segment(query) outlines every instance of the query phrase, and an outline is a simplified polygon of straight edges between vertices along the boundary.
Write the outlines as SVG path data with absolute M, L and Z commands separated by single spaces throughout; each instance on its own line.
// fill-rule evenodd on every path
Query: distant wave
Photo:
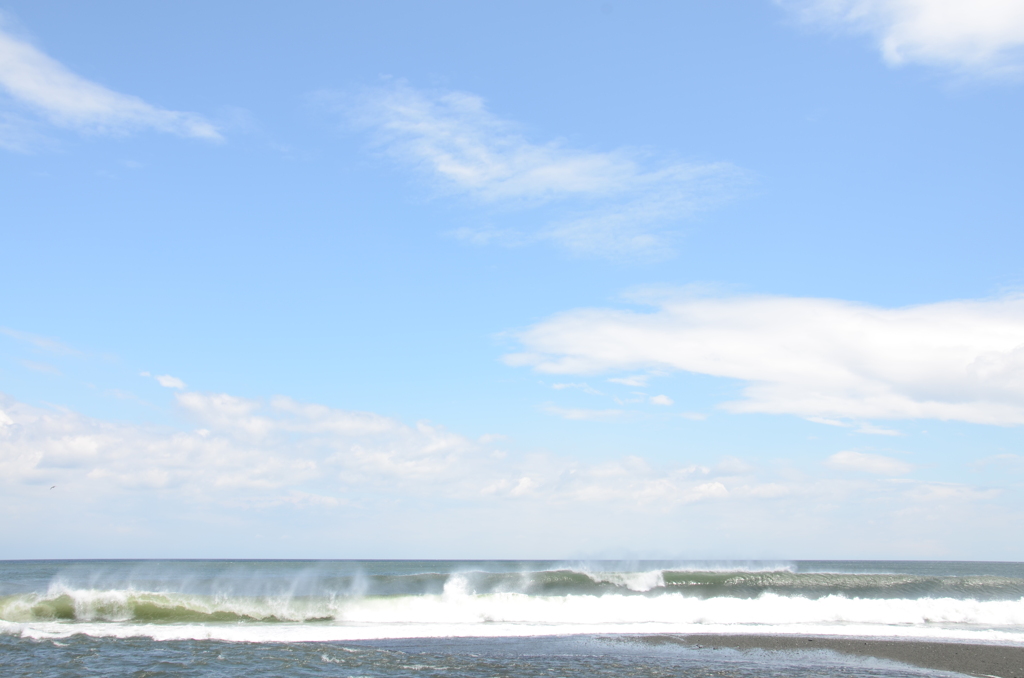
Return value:
M 1024 599 L 1024 578 L 990 575 L 953 576 L 949 575 L 805 572 L 786 570 L 680 570 L 676 569 L 612 570 L 584 567 L 514 572 L 467 570 L 452 572 L 421 572 L 410 574 L 357 574 L 319 578 L 305 578 L 298 582 L 283 577 L 276 580 L 254 577 L 223 581 L 215 579 L 204 587 L 179 581 L 156 585 L 147 579 L 94 582 L 87 588 L 125 595 L 135 591 L 150 591 L 152 595 L 198 594 L 226 599 L 295 598 L 336 600 L 357 597 L 418 596 L 451 593 L 478 594 L 518 593 L 533 596 L 601 596 L 610 594 L 652 596 L 678 592 L 694 598 L 755 598 L 768 593 L 814 599 L 837 595 L 854 598 L 886 599 L 947 598 L 983 601 Z M 69 591 L 79 591 L 74 595 L 85 596 L 81 583 L 57 578 L 40 598 L 40 605 L 56 618 L 65 618 L 71 603 L 58 598 Z M 0 596 L 0 619 L 8 619 L 5 607 L 16 603 Z

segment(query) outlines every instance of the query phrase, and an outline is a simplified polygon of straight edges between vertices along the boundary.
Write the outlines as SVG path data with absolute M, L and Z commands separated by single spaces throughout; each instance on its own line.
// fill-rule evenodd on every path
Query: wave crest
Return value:
M 98 622 L 143 624 L 206 623 L 296 623 L 323 622 L 362 625 L 447 623 L 468 625 L 497 622 L 515 624 L 559 624 L 571 628 L 597 624 L 795 624 L 846 623 L 892 625 L 950 624 L 1024 628 L 1024 600 L 985 601 L 950 598 L 887 599 L 852 598 L 839 595 L 811 598 L 766 593 L 756 598 L 700 598 L 673 591 L 654 596 L 613 594 L 592 595 L 533 596 L 516 592 L 477 594 L 467 591 L 464 581 L 440 595 L 305 598 L 230 597 L 131 591 L 64 590 L 48 596 L 30 594 L 0 598 L 0 620 L 16 623 L 53 622 Z

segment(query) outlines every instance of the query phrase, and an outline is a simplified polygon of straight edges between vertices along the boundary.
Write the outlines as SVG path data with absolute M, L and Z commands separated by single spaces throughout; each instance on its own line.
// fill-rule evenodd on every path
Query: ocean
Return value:
M 873 657 L 857 658 L 824 650 L 754 652 L 702 645 L 692 638 L 703 635 L 891 639 L 1024 647 L 1024 563 L 836 561 L 750 562 L 470 561 L 0 561 L 0 665 L 9 676 L 440 676 L 878 676 L 933 675 L 937 673 Z

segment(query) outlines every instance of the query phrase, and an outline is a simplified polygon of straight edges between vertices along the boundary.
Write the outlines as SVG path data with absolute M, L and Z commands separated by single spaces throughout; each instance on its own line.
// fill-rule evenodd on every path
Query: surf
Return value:
M 7 566 L 33 573 L 33 579 L 7 579 L 0 593 L 0 632 L 28 637 L 55 638 L 73 635 L 255 641 L 339 640 L 440 637 L 663 633 L 785 633 L 986 639 L 991 641 L 1024 643 L 1024 566 L 900 565 L 849 563 L 716 566 L 675 563 L 383 562 L 161 562 L 52 564 L 44 587 L 39 572 L 27 564 Z

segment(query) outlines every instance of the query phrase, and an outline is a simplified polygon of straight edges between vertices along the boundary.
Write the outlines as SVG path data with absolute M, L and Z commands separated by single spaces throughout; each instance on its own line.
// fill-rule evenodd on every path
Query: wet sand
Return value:
M 1001 678 L 1024 678 L 1024 646 L 990 645 L 932 641 L 845 638 L 821 636 L 803 636 L 701 635 L 647 637 L 644 641 L 654 643 L 663 642 L 710 648 L 726 648 L 740 650 L 784 651 L 821 650 L 856 656 L 865 656 L 895 661 L 923 668 L 955 672 L 976 676 L 989 676 Z

